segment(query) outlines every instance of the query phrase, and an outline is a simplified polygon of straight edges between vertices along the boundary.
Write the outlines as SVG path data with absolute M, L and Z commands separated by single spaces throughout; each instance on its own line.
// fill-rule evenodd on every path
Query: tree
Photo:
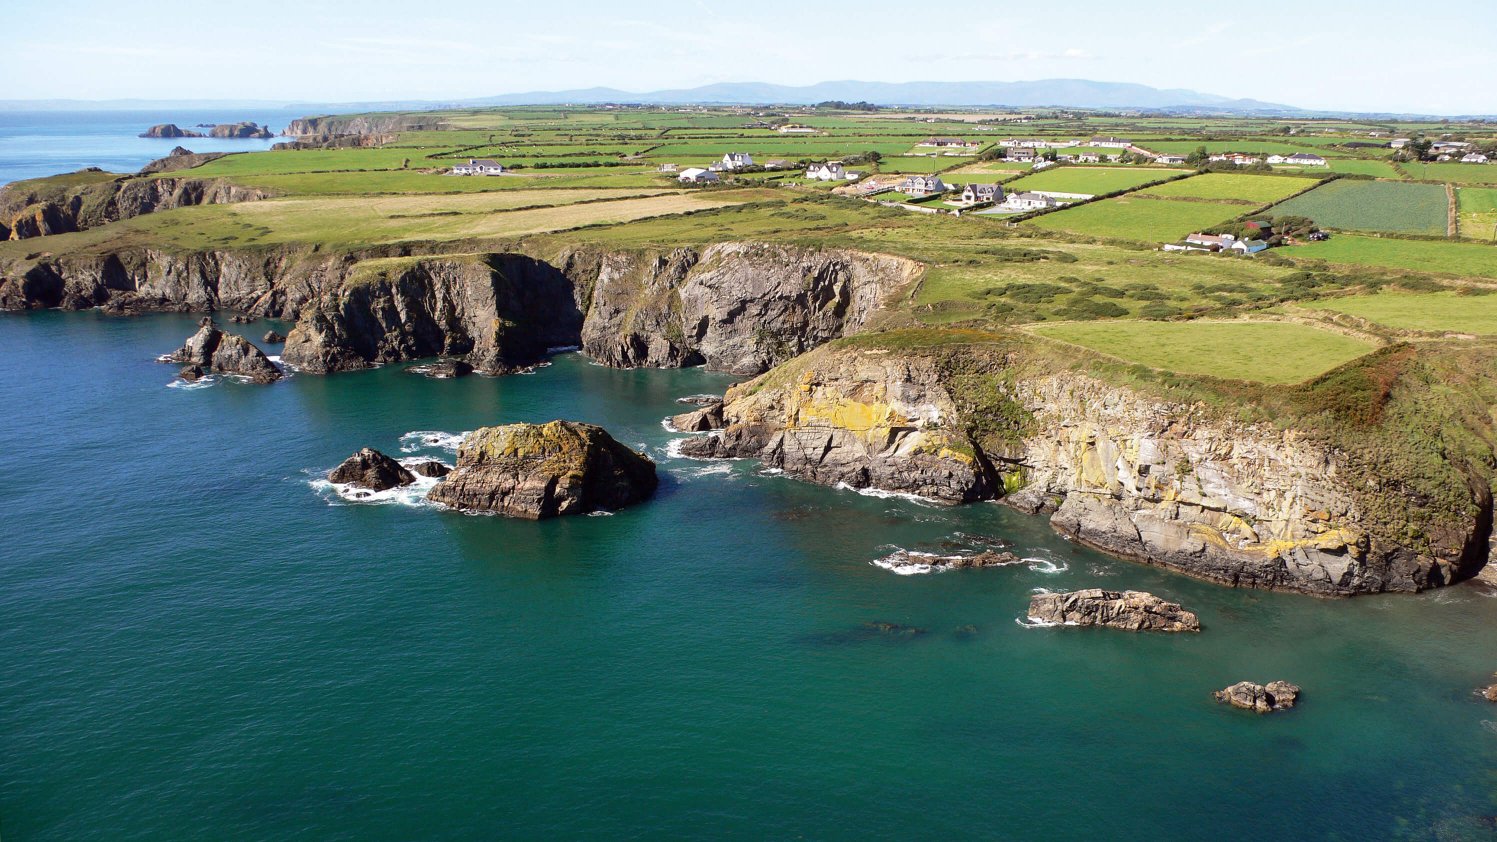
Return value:
M 1185 157 L 1186 163 L 1195 166 L 1201 165 L 1209 161 L 1210 155 L 1206 147 L 1202 145 Z

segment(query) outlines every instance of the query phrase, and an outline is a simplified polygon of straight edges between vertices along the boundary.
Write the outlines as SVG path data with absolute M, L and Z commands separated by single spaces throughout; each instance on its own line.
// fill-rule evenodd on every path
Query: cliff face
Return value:
M 591 257 L 576 253 L 564 257 L 563 266 L 587 288 L 587 321 L 581 337 L 584 351 L 608 365 L 669 367 L 705 363 L 710 369 L 754 375 L 830 340 L 860 330 L 888 298 L 917 279 L 921 266 L 907 259 L 841 250 L 815 250 L 751 243 L 723 243 L 700 250 L 681 249 L 658 255 L 612 254 Z
M 574 344 L 583 324 L 570 279 L 550 265 L 518 255 L 496 255 L 485 258 L 410 258 L 367 264 L 304 308 L 298 323 L 288 336 L 282 359 L 304 370 L 324 373 L 439 355 L 462 358 L 477 369 L 493 373 L 504 373 L 540 360 L 548 347 Z
M 380 134 L 403 131 L 436 130 L 443 126 L 439 118 L 418 114 L 376 114 L 358 115 L 308 116 L 291 121 L 283 133 L 287 136 L 307 138 L 346 135 Z
M 187 206 L 255 201 L 273 195 L 266 190 L 234 184 L 225 180 L 178 177 L 153 178 L 125 178 L 88 185 L 62 192 L 41 189 L 33 182 L 24 182 L 0 188 L 0 230 L 6 238 L 15 240 L 83 230 L 153 212 Z
M 1349 453 L 1315 431 L 1240 422 L 1200 405 L 1183 405 L 1068 371 L 1036 371 L 1000 357 L 975 364 L 973 354 L 828 348 L 729 391 L 724 409 L 725 430 L 687 450 L 702 455 L 753 457 L 808 480 L 915 493 L 951 502 L 1000 498 L 1026 511 L 1049 514 L 1057 530 L 1104 550 L 1234 586 L 1296 590 L 1321 595 L 1422 590 L 1471 576 L 1486 563 L 1492 529 L 1490 474 L 1472 475 L 1473 464 L 1443 463 L 1461 492 L 1440 501 L 1423 497 L 1398 484 L 1368 481 L 1393 466 L 1366 454 Z M 1444 460 L 1443 443 L 1432 442 L 1427 457 Z

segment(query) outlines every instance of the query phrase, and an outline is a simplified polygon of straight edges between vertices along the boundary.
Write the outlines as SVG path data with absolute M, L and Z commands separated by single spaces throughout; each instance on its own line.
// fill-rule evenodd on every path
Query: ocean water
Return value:
M 180 145 L 196 152 L 232 152 L 265 150 L 284 138 L 257 140 L 240 140 L 201 138 L 161 139 L 141 138 L 137 136 L 156 124 L 174 123 L 184 130 L 208 132 L 196 125 L 253 121 L 280 133 L 292 119 L 305 115 L 282 110 L 263 112 L 182 110 L 178 111 L 0 111 L 0 185 L 17 180 L 47 176 L 95 166 L 111 172 L 132 173 Z
M 0 832 L 6 840 L 657 838 L 1193 838 L 1246 833 L 1272 838 L 1489 839 L 1497 809 L 1497 708 L 1472 693 L 1497 667 L 1497 601 L 1465 586 L 1422 595 L 1334 600 L 1230 590 L 1084 550 L 1056 537 L 1044 522 L 992 504 L 948 508 L 803 484 L 744 461 L 709 463 L 673 458 L 662 418 L 682 409 L 676 397 L 721 390 L 731 379 L 702 371 L 613 371 L 568 353 L 534 374 L 435 382 L 389 368 L 259 386 L 224 381 L 189 389 L 171 387 L 173 368 L 153 361 L 193 331 L 192 316 L 115 317 L 48 312 L 0 317 L 0 659 Z M 362 445 L 452 458 L 426 439 L 490 424 L 555 418 L 595 421 L 658 459 L 663 481 L 655 500 L 612 515 L 528 523 L 442 511 L 412 501 L 351 505 L 317 484 L 320 474 Z M 1033 591 L 1084 587 L 1145 588 L 1198 610 L 1206 630 L 1186 637 L 1019 625 Z M 999 539 L 1030 561 L 998 569 L 899 575 L 874 563 L 899 549 L 944 552 Z M 1209 692 L 1241 679 L 1290 679 L 1305 688 L 1301 708 L 1265 718 L 1215 705 Z

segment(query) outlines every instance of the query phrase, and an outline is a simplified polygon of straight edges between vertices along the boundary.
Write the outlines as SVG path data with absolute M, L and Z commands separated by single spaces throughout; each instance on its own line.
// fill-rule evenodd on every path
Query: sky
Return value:
M 917 81 L 1015 81 L 1062 77 L 1134 83 L 1270 101 L 1312 109 L 1497 115 L 1497 1 L 1453 0 L 1424 7 L 1401 0 L 1262 0 L 1219 7 L 1174 3 L 1073 0 L 1055 4 L 757 0 L 746 5 L 672 0 L 425 3 L 408 0 L 256 0 L 226 4 L 200 0 L 1 0 L 0 99 L 210 99 L 332 103 L 421 99 L 446 100 L 531 91 L 607 86 L 636 91 L 747 81 L 800 85 L 830 80 Z

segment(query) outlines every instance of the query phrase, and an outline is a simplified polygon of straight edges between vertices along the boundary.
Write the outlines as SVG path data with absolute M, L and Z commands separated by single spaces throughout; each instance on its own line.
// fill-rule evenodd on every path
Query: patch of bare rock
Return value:
M 1212 694 L 1217 701 L 1261 714 L 1269 713 L 1294 707 L 1301 691 L 1300 687 L 1284 681 L 1275 681 L 1262 685 L 1246 681 L 1241 681 Z
M 1030 623 L 1052 625 L 1100 626 L 1131 631 L 1193 632 L 1202 629 L 1197 614 L 1149 593 L 1140 591 L 1110 591 L 1093 588 L 1070 592 L 1036 594 L 1031 599 L 1028 614 Z

